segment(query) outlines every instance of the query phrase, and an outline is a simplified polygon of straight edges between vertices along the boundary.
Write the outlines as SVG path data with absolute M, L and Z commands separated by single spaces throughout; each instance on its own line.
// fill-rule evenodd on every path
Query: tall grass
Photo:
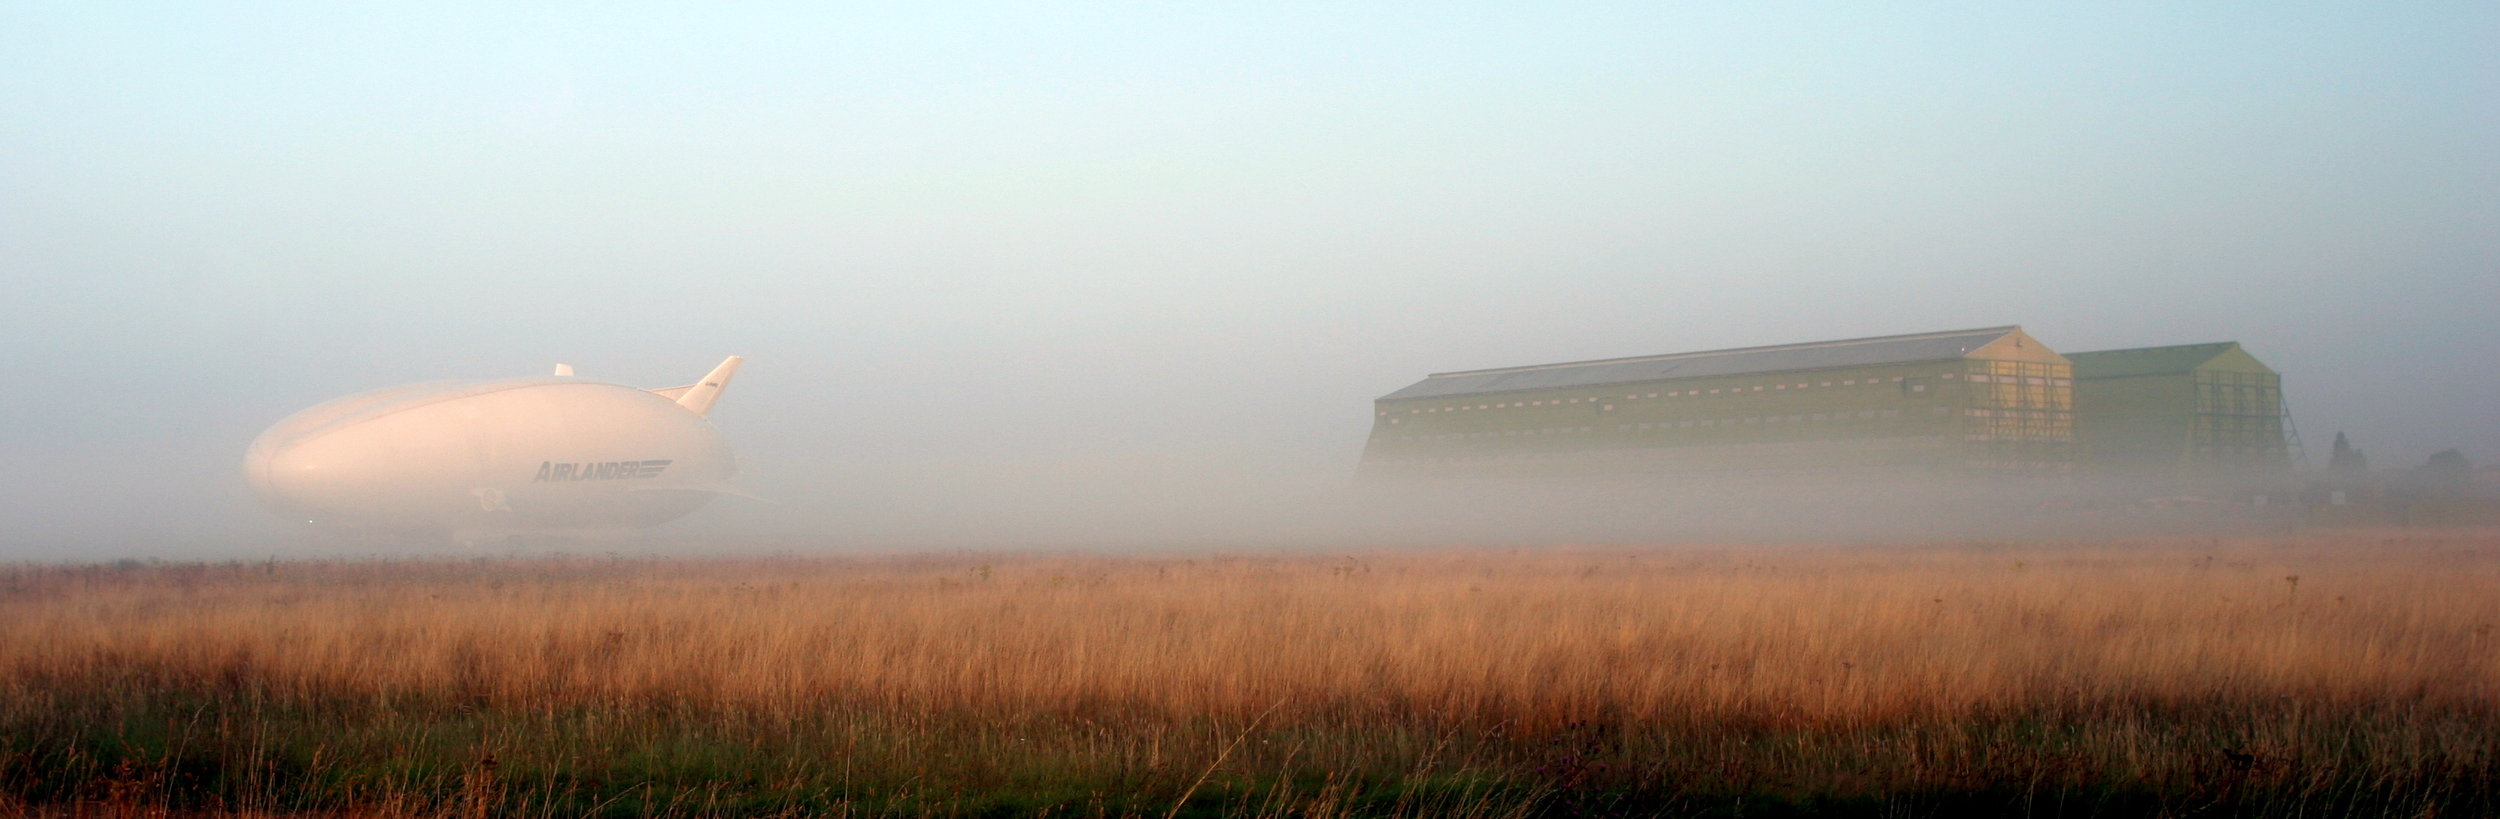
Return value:
M 977 554 L 850 559 L 521 559 L 0 568 L 0 802 L 423 814 L 947 813 L 1568 813 L 1607 810 L 2165 812 L 2491 811 L 2500 763 L 2500 533 L 2453 532 L 2226 541 L 1525 549 L 1147 557 Z

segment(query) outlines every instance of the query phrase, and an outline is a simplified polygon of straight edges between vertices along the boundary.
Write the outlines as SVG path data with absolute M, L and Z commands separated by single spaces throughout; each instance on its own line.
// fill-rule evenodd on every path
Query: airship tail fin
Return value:
M 673 399 L 677 404 L 698 415 L 706 416 L 743 361 L 742 357 L 733 355 L 727 358 L 696 384 L 653 390 L 651 392 Z

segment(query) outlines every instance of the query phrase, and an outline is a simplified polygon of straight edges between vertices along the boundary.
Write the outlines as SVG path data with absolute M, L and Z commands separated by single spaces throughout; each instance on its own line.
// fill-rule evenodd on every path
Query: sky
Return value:
M 1051 507 L 1191 524 L 1194 498 L 1343 482 L 1369 430 L 1369 400 L 1437 371 L 2014 324 L 2061 351 L 2235 340 L 2283 374 L 2295 422 L 2316 464 L 2338 430 L 2387 467 L 2455 446 L 2480 465 L 2500 454 L 2500 7 L 2488 3 L 1704 4 L 743 4 L 728 10 L 658 4 L 0 3 L 0 374 L 14 394 L 0 404 L 0 558 L 247 553 L 281 524 L 250 506 L 236 467 L 249 439 L 282 416 L 331 397 L 405 382 L 540 374 L 565 361 L 590 378 L 654 387 L 688 382 L 732 352 L 749 362 L 714 415 L 773 508 L 715 504 L 693 526 L 805 518 L 826 539 L 896 537 Z

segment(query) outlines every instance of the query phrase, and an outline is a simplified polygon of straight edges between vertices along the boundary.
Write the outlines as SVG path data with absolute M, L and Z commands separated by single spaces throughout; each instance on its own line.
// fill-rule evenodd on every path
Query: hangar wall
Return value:
M 2232 341 L 2074 353 L 2080 437 L 2085 447 L 2085 463 L 2096 472 L 2211 477 L 2236 474 L 2260 477 L 2289 471 L 2294 452 L 2279 374 Z

